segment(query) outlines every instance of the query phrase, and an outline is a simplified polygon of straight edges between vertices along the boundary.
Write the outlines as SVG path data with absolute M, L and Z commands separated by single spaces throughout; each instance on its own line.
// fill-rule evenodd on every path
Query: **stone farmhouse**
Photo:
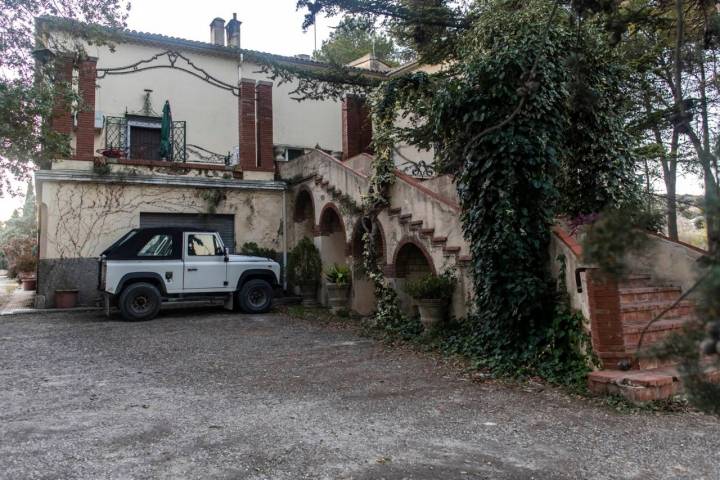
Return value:
M 232 249 L 250 241 L 286 254 L 302 237 L 311 237 L 320 251 L 324 265 L 347 264 L 353 268 L 350 309 L 366 316 L 375 309 L 372 284 L 356 269 L 362 246 L 357 206 L 367 190 L 371 161 L 372 124 L 362 99 L 348 95 L 341 101 L 295 101 L 290 97 L 295 84 L 272 81 L 252 59 L 259 53 L 241 49 L 241 24 L 234 14 L 230 22 L 216 17 L 211 23 L 208 43 L 127 30 L 115 34 L 112 47 L 83 44 L 87 56 L 55 58 L 57 80 L 73 82 L 86 107 L 75 115 L 58 104 L 51 121 L 53 129 L 71 136 L 74 154 L 36 172 L 39 226 L 38 302 L 51 309 L 54 289 L 78 288 L 82 305 L 97 302 L 97 256 L 127 230 L 135 227 L 196 225 L 216 229 Z M 565 280 L 573 307 L 583 312 L 603 369 L 591 375 L 590 384 L 597 393 L 616 392 L 638 400 L 666 396 L 679 388 L 678 376 L 637 356 L 639 336 L 646 324 L 694 282 L 695 262 L 705 252 L 662 237 L 652 237 L 652 247 L 643 258 L 633 259 L 637 272 L 623 283 L 601 282 L 594 267 L 583 262 L 579 241 L 560 224 L 553 230 L 550 259 L 562 254 L 566 258 Z M 392 205 L 378 217 L 382 268 L 399 293 L 404 308 L 411 313 L 416 306 L 400 287 L 411 276 L 455 268 L 459 278 L 450 314 L 462 318 L 473 304 L 469 271 L 470 251 L 461 231 L 458 200 L 450 177 L 432 175 L 432 154 L 401 145 L 397 149 L 397 180 L 392 189 Z M 53 43 L 81 41 L 65 21 L 44 16 L 37 21 L 39 59 L 53 56 Z M 692 302 L 682 302 L 647 332 L 645 346 L 662 338 L 693 318 Z M 379 79 L 419 69 L 430 71 L 436 68 L 412 64 L 392 70 L 368 55 L 352 63 L 351 68 Z M 160 157 L 161 114 L 167 103 L 172 112 L 171 149 Z M 281 64 L 310 70 L 324 67 L 308 58 L 262 54 Z M 326 292 L 321 288 L 318 301 L 326 303 Z

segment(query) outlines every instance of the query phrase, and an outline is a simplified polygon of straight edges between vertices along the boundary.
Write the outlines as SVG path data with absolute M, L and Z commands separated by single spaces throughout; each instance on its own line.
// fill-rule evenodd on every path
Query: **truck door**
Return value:
M 224 257 L 224 248 L 221 240 L 215 233 L 205 232 L 185 232 L 184 237 L 184 286 L 185 290 L 215 291 L 228 289 L 227 280 L 227 264 Z

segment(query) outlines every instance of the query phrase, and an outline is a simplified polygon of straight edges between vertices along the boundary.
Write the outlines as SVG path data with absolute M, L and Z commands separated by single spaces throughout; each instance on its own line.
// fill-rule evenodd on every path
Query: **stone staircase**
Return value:
M 617 284 L 617 291 L 619 302 L 619 316 L 622 338 L 622 348 L 614 352 L 599 352 L 605 369 L 593 372 L 588 376 L 588 387 L 594 394 L 619 394 L 634 402 L 643 402 L 668 398 L 682 391 L 682 386 L 676 366 L 671 362 L 664 362 L 642 355 L 647 349 L 666 340 L 671 334 L 681 332 L 685 326 L 696 321 L 693 301 L 683 300 L 674 305 L 682 295 L 682 290 L 679 286 L 655 281 L 650 274 L 635 274 Z M 710 370 L 706 373 L 713 378 L 720 376 L 718 371 Z M 653 324 L 648 324 L 665 310 L 663 317 Z M 618 361 L 613 365 L 609 362 Z

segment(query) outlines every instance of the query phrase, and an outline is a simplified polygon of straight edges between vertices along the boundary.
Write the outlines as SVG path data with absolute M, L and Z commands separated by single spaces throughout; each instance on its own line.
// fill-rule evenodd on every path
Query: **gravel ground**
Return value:
M 700 414 L 621 414 L 548 388 L 538 391 L 492 383 L 477 384 L 452 373 L 429 356 L 391 349 L 346 330 L 290 319 L 280 314 L 242 316 L 219 310 L 188 310 L 164 314 L 152 322 L 126 323 L 91 312 L 0 317 L 0 478 L 100 478 L 397 479 L 497 479 L 658 478 L 720 479 L 720 421 Z

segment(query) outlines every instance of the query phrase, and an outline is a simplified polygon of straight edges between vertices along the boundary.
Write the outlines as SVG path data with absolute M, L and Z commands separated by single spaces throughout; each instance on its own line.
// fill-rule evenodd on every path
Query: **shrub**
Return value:
M 328 282 L 341 285 L 346 285 L 350 283 L 351 276 L 351 272 L 349 266 L 335 264 L 324 273 Z
M 37 258 L 33 255 L 24 254 L 19 257 L 15 260 L 14 267 L 15 271 L 19 273 L 34 273 L 37 268 Z
M 411 280 L 406 283 L 404 289 L 410 296 L 417 300 L 426 299 L 433 299 L 438 300 L 451 301 L 456 282 L 456 277 L 453 271 L 447 271 L 439 275 L 429 274 L 414 280 Z
M 322 266 L 319 252 L 313 243 L 309 238 L 305 237 L 290 251 L 288 262 L 288 273 L 292 284 L 296 285 L 312 283 L 315 284 L 319 281 L 322 270 Z

